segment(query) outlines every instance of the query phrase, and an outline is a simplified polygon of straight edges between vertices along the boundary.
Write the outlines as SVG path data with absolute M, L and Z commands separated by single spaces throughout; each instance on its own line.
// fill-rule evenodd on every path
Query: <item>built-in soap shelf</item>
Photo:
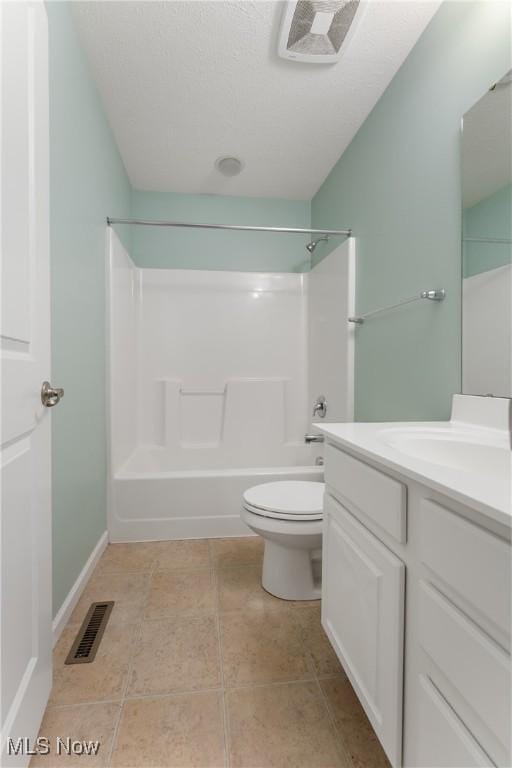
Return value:
M 225 395 L 225 387 L 217 390 L 211 389 L 212 390 L 206 389 L 192 389 L 180 388 L 179 392 L 182 395 L 190 396 L 195 395 L 201 396 L 202 395 Z
M 163 389 L 163 413 L 161 419 L 164 425 L 163 434 L 163 445 L 170 449 L 210 449 L 230 447 L 236 450 L 252 443 L 254 448 L 268 449 L 274 446 L 279 446 L 287 441 L 286 421 L 288 378 L 234 378 L 226 380 L 223 387 L 211 386 L 200 388 L 185 384 L 182 380 L 170 379 L 160 380 L 159 384 Z

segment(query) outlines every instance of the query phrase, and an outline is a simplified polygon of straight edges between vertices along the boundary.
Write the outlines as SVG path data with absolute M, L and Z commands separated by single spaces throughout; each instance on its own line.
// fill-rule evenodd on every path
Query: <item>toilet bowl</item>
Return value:
M 319 599 L 321 594 L 321 554 L 324 483 L 304 481 L 281 481 L 255 486 L 246 490 L 243 496 L 241 517 L 248 527 L 263 538 L 265 542 L 263 563 L 262 584 L 266 591 L 280 598 L 290 600 L 306 600 Z

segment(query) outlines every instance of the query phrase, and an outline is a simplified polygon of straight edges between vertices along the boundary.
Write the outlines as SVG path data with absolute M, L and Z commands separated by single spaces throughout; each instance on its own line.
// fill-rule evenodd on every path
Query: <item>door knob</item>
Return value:
M 46 407 L 52 407 L 58 404 L 64 395 L 64 388 L 56 388 L 51 386 L 50 382 L 44 381 L 42 385 L 41 394 L 41 400 L 42 404 Z

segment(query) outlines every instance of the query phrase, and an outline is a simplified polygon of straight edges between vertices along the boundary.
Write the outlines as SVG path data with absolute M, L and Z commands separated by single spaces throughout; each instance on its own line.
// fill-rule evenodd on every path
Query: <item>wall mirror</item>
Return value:
M 462 393 L 512 397 L 512 69 L 498 82 L 464 115 L 462 133 L 462 340 Z

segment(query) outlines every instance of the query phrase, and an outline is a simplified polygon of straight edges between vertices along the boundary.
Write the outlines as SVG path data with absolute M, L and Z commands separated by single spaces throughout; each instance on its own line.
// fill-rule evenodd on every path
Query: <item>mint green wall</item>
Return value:
M 53 413 L 53 607 L 56 614 L 106 526 L 105 315 L 105 214 L 128 216 L 130 208 L 130 189 L 126 175 L 75 33 L 67 3 L 49 2 L 47 6 L 49 21 L 51 255 L 52 323 L 52 378 L 54 383 L 65 388 L 65 397 Z
M 510 68 L 510 3 L 487 1 L 479 2 L 444 2 L 406 61 L 312 201 L 312 226 L 352 227 L 357 237 L 357 308 L 360 313 L 399 300 L 427 288 L 445 287 L 448 297 L 441 306 L 422 302 L 383 315 L 356 329 L 356 416 L 358 420 L 443 419 L 449 417 L 451 394 L 460 390 L 460 251 L 461 205 L 460 182 L 460 121 L 463 114 L 485 91 Z
M 477 204 L 464 210 L 464 232 L 466 236 L 503 238 L 510 240 L 512 236 L 512 185 L 508 185 Z M 467 277 L 505 265 L 512 262 L 512 249 L 510 244 L 482 243 L 476 243 L 466 242 L 463 249 L 463 275 Z
M 230 269 L 245 271 L 299 271 L 310 266 L 310 257 L 304 246 L 310 239 L 300 235 L 227 232 L 223 231 L 132 227 L 132 256 L 139 266 L 163 268 Z M 223 223 L 260 226 L 286 226 L 304 228 L 311 227 L 310 202 L 279 199 L 143 192 L 134 191 L 132 195 L 132 215 L 137 218 L 176 220 L 205 223 Z M 117 232 L 127 227 L 117 226 Z

